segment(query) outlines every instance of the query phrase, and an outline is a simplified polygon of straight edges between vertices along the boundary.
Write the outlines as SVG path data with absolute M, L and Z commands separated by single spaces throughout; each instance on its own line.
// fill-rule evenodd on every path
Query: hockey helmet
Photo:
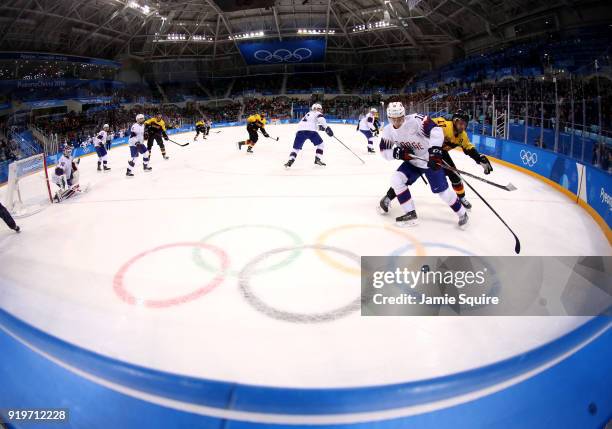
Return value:
M 460 109 L 456 111 L 455 111 L 452 116 L 452 120 L 453 122 L 456 120 L 461 120 L 467 123 L 469 122 L 469 115 L 462 110 Z
M 109 125 L 108 124 L 104 124 L 102 128 L 105 130 L 108 130 L 109 129 Z
M 137 114 L 136 116 L 136 120 L 139 124 L 140 123 L 144 122 L 145 118 L 143 114 Z
M 315 103 L 311 106 L 311 110 L 314 111 L 321 111 L 323 110 L 322 105 L 318 103 Z
M 452 116 L 452 120 L 454 132 L 457 135 L 465 130 L 469 121 L 469 115 L 462 110 L 457 110 Z M 461 125 L 460 121 L 463 122 Z
M 395 118 L 404 117 L 405 115 L 405 109 L 402 103 L 400 102 L 390 102 L 387 108 L 387 117 L 390 118 Z

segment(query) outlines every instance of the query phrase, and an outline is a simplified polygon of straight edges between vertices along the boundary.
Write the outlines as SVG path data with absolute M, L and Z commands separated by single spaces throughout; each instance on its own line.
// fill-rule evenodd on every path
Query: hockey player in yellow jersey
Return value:
M 442 128 L 444 134 L 443 153 L 442 160 L 452 167 L 456 168 L 449 151 L 460 147 L 466 155 L 473 159 L 478 164 L 482 166 L 485 174 L 490 174 L 493 169 L 491 163 L 485 155 L 479 153 L 475 147 L 470 141 L 467 135 L 466 130 L 469 119 L 468 115 L 461 110 L 457 110 L 452 116 L 452 120 L 448 120 L 442 117 L 434 118 L 434 123 Z M 446 175 L 450 180 L 454 190 L 463 205 L 466 209 L 471 209 L 471 204 L 466 198 L 462 179 L 459 175 L 449 170 L 445 170 Z
M 253 114 L 247 118 L 247 125 L 246 127 L 249 137 L 246 141 L 242 141 L 238 142 L 238 149 L 240 150 L 243 145 L 247 145 L 247 153 L 253 153 L 253 147 L 258 140 L 258 129 L 266 137 L 270 137 L 265 129 L 266 121 L 264 114 Z
M 201 119 L 196 122 L 195 126 L 196 134 L 193 140 L 196 141 L 200 133 L 202 134 L 203 139 L 207 139 L 206 138 L 210 131 L 210 127 L 207 119 Z
M 485 174 L 490 174 L 493 169 L 491 163 L 485 155 L 479 153 L 473 144 L 470 142 L 466 132 L 467 124 L 470 118 L 462 110 L 458 110 L 453 115 L 451 121 L 441 117 L 434 118 L 432 121 L 443 130 L 444 140 L 442 148 L 443 152 L 442 160 L 455 169 L 455 165 L 449 154 L 450 150 L 461 147 L 464 153 L 470 157 L 483 168 Z M 450 180 L 454 190 L 461 203 L 467 210 L 471 209 L 472 205 L 466 198 L 462 179 L 459 175 L 451 171 L 445 169 L 445 174 Z M 394 189 L 390 187 L 386 196 L 382 198 L 379 204 L 381 212 L 387 213 L 390 202 L 396 197 Z
M 149 119 L 144 122 L 145 126 L 145 133 L 148 137 L 147 138 L 147 147 L 150 154 L 152 154 L 152 148 L 155 141 L 160 148 L 162 155 L 165 160 L 170 158 L 167 156 L 163 140 L 167 141 L 168 137 L 166 133 L 166 126 L 164 120 L 162 119 L 162 115 L 159 111 L 155 116 Z

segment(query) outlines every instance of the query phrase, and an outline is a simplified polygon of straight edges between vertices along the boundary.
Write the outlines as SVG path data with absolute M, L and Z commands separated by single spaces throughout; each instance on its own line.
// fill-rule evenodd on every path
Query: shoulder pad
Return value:
M 437 127 L 436 123 L 430 118 L 428 116 L 426 117 L 425 117 L 422 123 L 422 129 L 423 135 L 427 136 L 425 137 L 430 137 L 431 130 L 436 127 Z

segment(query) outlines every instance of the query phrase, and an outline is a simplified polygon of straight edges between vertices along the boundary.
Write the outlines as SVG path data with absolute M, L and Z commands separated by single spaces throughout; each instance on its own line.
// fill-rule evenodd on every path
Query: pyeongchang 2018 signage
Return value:
M 317 62 L 323 62 L 325 57 L 326 43 L 324 39 L 314 39 L 310 40 L 301 40 L 277 42 L 264 42 L 242 43 L 239 46 L 241 53 L 247 64 L 251 65 L 272 64 L 308 63 Z

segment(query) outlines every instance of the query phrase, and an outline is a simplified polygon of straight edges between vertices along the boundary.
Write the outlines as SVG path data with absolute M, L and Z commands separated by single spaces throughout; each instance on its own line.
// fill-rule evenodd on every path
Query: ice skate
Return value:
M 396 218 L 396 225 L 401 227 L 408 226 L 414 226 L 418 224 L 418 220 L 417 216 L 416 211 L 413 210 L 401 216 Z
M 472 207 L 471 203 L 467 200 L 465 196 L 460 198 L 459 199 L 460 202 L 466 210 L 471 210 L 472 208 Z
M 380 214 L 387 214 L 389 210 L 389 206 L 391 202 L 391 199 L 387 196 L 385 196 L 380 200 L 379 205 L 379 210 Z

